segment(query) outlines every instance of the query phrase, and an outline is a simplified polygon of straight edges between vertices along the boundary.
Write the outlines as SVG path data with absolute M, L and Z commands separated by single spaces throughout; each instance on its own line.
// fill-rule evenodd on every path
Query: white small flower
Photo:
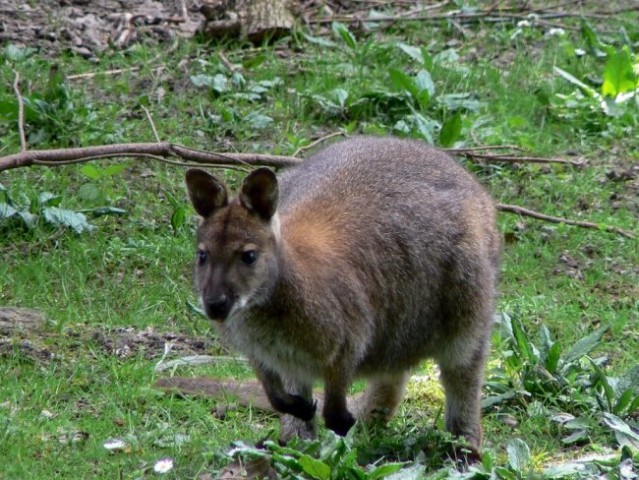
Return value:
M 173 459 L 169 458 L 165 458 L 157 461 L 154 466 L 153 469 L 156 473 L 163 474 L 168 472 L 173 468 L 174 464 Z
M 109 439 L 103 443 L 103 447 L 107 449 L 108 450 L 113 451 L 122 450 L 126 448 L 127 446 L 126 442 L 120 439 Z

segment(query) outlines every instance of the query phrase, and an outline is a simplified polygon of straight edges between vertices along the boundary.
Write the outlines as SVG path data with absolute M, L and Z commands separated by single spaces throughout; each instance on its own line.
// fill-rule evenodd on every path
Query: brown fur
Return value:
M 322 379 L 325 392 L 323 414 L 327 427 L 344 435 L 355 421 L 347 406 L 346 393 L 357 376 L 370 379 L 367 401 L 357 412 L 360 418 L 380 413 L 384 419 L 391 417 L 402 397 L 409 371 L 425 358 L 434 358 L 439 364 L 446 395 L 446 426 L 453 434 L 464 436 L 475 450 L 481 449 L 480 401 L 483 367 L 489 341 L 498 268 L 499 246 L 493 202 L 475 179 L 448 156 L 419 142 L 387 138 L 358 137 L 332 145 L 276 178 L 268 169 L 257 169 L 245 179 L 238 197 L 230 201 L 224 184 L 200 169 L 187 172 L 187 189 L 197 212 L 205 218 L 198 230 L 198 260 L 194 277 L 206 312 L 216 322 L 221 338 L 247 354 L 274 408 L 297 418 L 283 422 L 283 437 L 298 429 L 304 435 L 314 431 L 313 381 Z

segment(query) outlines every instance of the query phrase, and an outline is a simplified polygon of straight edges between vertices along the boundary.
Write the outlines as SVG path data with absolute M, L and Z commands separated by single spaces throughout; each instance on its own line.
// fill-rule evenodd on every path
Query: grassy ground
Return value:
M 468 26 L 465 36 L 448 24 L 428 26 L 409 22 L 356 38 L 336 32 L 326 46 L 299 33 L 289 45 L 248 49 L 236 44 L 210 45 L 185 40 L 170 46 L 140 43 L 124 51 L 107 51 L 97 65 L 72 55 L 53 58 L 5 47 L 0 72 L 0 114 L 9 121 L 0 125 L 1 155 L 20 150 L 12 83 L 17 69 L 27 104 L 27 134 L 31 149 L 155 140 L 142 106 L 149 110 L 161 139 L 211 151 L 248 151 L 289 154 L 314 139 L 335 132 L 406 135 L 440 142 L 439 126 L 459 113 L 462 124 L 457 146 L 515 145 L 537 155 L 584 157 L 585 167 L 497 163 L 469 164 L 500 203 L 514 203 L 550 214 L 618 226 L 639 236 L 638 107 L 633 100 L 621 106 L 618 116 L 605 115 L 596 101 L 578 94 L 578 88 L 552 70 L 558 67 L 600 91 L 607 58 L 593 53 L 605 43 L 615 52 L 639 50 L 639 17 L 631 13 L 603 20 L 585 34 L 578 20 L 565 20 L 565 35 L 548 36 L 548 28 L 480 23 Z M 48 319 L 35 329 L 2 331 L 0 352 L 0 478 L 147 478 L 157 460 L 168 456 L 176 462 L 169 476 L 191 478 L 215 473 L 231 460 L 224 454 L 234 440 L 253 442 L 275 434 L 276 418 L 248 409 L 231 409 L 220 419 L 212 399 L 165 394 L 151 388 L 157 378 L 172 374 L 153 372 L 168 341 L 177 345 L 167 358 L 199 353 L 227 356 L 208 324 L 186 305 L 193 300 L 190 275 L 195 220 L 184 193 L 182 168 L 147 160 L 121 160 L 69 166 L 25 168 L 2 172 L 0 202 L 40 215 L 30 228 L 17 218 L 0 220 L 0 306 L 32 307 Z M 637 463 L 639 439 L 623 441 L 601 414 L 614 413 L 636 432 L 639 404 L 621 405 L 614 379 L 635 367 L 639 341 L 639 246 L 637 241 L 601 231 L 545 223 L 504 213 L 498 219 L 505 239 L 499 311 L 516 334 L 496 334 L 486 390 L 485 431 L 488 461 L 481 468 L 499 478 L 551 478 L 544 468 L 565 459 L 612 452 L 626 442 Z M 421 438 L 431 449 L 423 472 L 445 479 L 440 458 L 446 441 L 441 429 L 441 395 L 414 394 L 387 430 L 358 428 L 353 440 L 362 464 L 387 459 L 414 460 L 419 450 L 411 442 Z M 59 206 L 75 212 L 84 210 L 95 229 L 81 233 L 45 222 L 45 209 L 58 201 L 35 201 L 45 191 L 59 197 Z M 180 368 L 176 374 L 250 377 L 245 364 L 228 359 L 215 366 Z M 530 450 L 530 462 L 513 465 L 513 438 L 522 439 Z M 570 354 L 573 345 L 602 327 L 608 328 L 582 350 L 596 361 Z M 407 84 L 394 70 L 413 78 L 421 70 L 429 72 L 433 82 Z M 57 81 L 52 69 L 65 75 L 95 72 L 94 78 Z M 609 466 L 595 467 L 620 479 L 620 456 Z M 110 439 L 124 439 L 127 447 L 110 451 L 103 445 Z M 571 413 L 577 424 L 548 420 L 559 413 Z M 96 207 L 122 208 L 123 213 L 97 216 Z M 177 207 L 187 209 L 187 220 L 170 222 Z M 110 76 L 99 72 L 136 66 L 140 69 Z M 220 51 L 238 68 L 233 74 L 220 59 Z M 241 174 L 230 170 L 224 173 L 233 185 Z M 552 357 L 560 350 L 559 366 L 552 368 Z M 544 333 L 557 343 L 553 353 Z

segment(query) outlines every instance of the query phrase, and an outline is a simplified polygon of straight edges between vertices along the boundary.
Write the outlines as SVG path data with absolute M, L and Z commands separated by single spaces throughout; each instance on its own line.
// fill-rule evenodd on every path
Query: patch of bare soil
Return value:
M 62 334 L 55 333 L 48 328 L 46 318 L 36 310 L 8 307 L 0 307 L 0 359 L 18 355 L 30 361 L 51 361 L 62 356 L 69 351 L 77 351 L 89 343 L 107 356 L 116 356 L 121 359 L 141 356 L 147 359 L 161 359 L 165 354 L 166 345 L 170 345 L 171 357 L 213 354 L 220 353 L 220 345 L 211 337 L 192 336 L 174 332 L 160 332 L 151 327 L 141 330 L 131 327 L 120 327 L 112 329 L 98 328 L 66 328 Z
M 55 55 L 64 50 L 70 50 L 86 58 L 95 59 L 97 54 L 111 46 L 121 48 L 141 39 L 152 39 L 156 41 L 168 41 L 180 35 L 191 36 L 194 32 L 200 19 L 198 11 L 199 6 L 189 1 L 184 2 L 187 7 L 187 16 L 183 13 L 181 1 L 127 0 L 46 0 L 38 2 L 25 2 L 14 0 L 0 0 L 0 43 L 9 43 L 38 49 L 40 53 Z

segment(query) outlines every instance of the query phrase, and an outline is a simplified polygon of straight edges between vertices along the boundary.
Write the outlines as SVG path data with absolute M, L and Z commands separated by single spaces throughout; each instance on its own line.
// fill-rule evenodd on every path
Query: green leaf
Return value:
M 633 431 L 629 425 L 618 417 L 605 411 L 603 414 L 604 423 L 609 427 L 614 430 L 617 441 L 621 447 L 627 446 L 635 450 L 639 450 L 639 434 Z
M 553 69 L 554 72 L 563 78 L 579 88 L 586 94 L 591 97 L 598 97 L 598 93 L 592 88 L 579 80 L 575 77 L 569 73 L 555 66 Z
M 528 468 L 531 462 L 530 454 L 530 450 L 527 444 L 522 439 L 513 439 L 507 444 L 508 464 L 516 473 L 522 471 Z
M 613 412 L 618 415 L 622 414 L 635 402 L 633 401 L 639 400 L 639 396 L 631 389 L 627 389 L 620 395 L 613 409 Z M 629 409 L 628 411 L 632 413 Z
M 427 92 L 429 96 L 427 99 L 435 95 L 435 87 L 434 83 L 430 74 L 427 70 L 420 70 L 414 78 L 414 82 L 420 93 Z
M 254 111 L 248 114 L 245 118 L 253 129 L 264 129 L 270 126 L 274 122 L 273 118 L 259 113 Z
M 96 184 L 92 183 L 87 183 L 80 186 L 77 192 L 78 196 L 83 200 L 87 202 L 96 202 L 102 198 L 102 193 Z
M 417 463 L 416 464 L 401 470 L 387 477 L 386 476 L 386 480 L 421 480 L 426 478 L 424 465 Z
M 186 214 L 186 209 L 181 206 L 176 208 L 173 213 L 171 217 L 171 225 L 175 233 L 185 224 Z
M 447 148 L 452 146 L 455 142 L 460 137 L 462 128 L 462 119 L 460 113 L 455 113 L 455 114 L 447 118 L 445 122 L 443 123 L 439 138 L 439 142 L 441 146 Z
M 633 62 L 631 54 L 628 48 L 624 47 L 623 49 L 617 51 L 611 52 L 608 58 L 604 69 L 602 90 L 601 91 L 604 96 L 614 98 L 623 93 L 635 90 L 638 85 L 636 76 L 633 70 Z
M 367 480 L 376 480 L 384 478 L 397 472 L 401 469 L 404 463 L 388 463 L 379 466 L 370 471 L 367 476 Z
M 595 348 L 599 345 L 604 334 L 608 331 L 609 327 L 608 326 L 604 326 L 576 342 L 566 354 L 564 361 L 568 364 L 580 359 L 591 352 Z
M 537 363 L 537 358 L 535 354 L 535 349 L 523 328 L 521 321 L 515 318 L 512 322 L 513 333 L 519 353 L 522 357 L 528 361 L 533 365 Z
M 111 215 L 124 215 L 128 213 L 126 210 L 115 207 L 107 206 L 105 207 L 99 207 L 81 210 L 82 213 L 86 213 L 90 214 L 95 218 L 102 216 Z
M 416 100 L 419 95 L 419 90 L 414 81 L 410 76 L 401 71 L 397 69 L 390 69 L 389 74 L 392 84 L 398 89 L 408 93 Z
M 301 34 L 305 40 L 309 42 L 310 43 L 318 45 L 324 47 L 328 47 L 332 48 L 337 46 L 336 43 L 326 38 L 322 37 L 315 37 L 302 32 Z
M 15 62 L 19 62 L 25 60 L 36 52 L 36 48 L 26 47 L 21 47 L 14 44 L 10 44 L 5 47 L 4 52 L 5 57 L 9 60 Z
M 554 374 L 557 370 L 561 356 L 562 350 L 561 344 L 555 341 L 547 352 L 545 361 L 544 365 L 546 369 L 549 373 Z
M 108 166 L 102 170 L 102 175 L 105 176 L 113 176 L 119 174 L 125 170 L 126 168 L 127 167 L 123 164 L 113 164 Z
M 214 82 L 213 76 L 209 75 L 202 74 L 198 74 L 198 75 L 191 76 L 190 79 L 191 83 L 196 87 L 212 86 Z
M 15 208 L 10 205 L 6 203 L 0 203 L 0 219 L 3 219 L 10 218 L 17 214 L 18 212 Z
M 100 179 L 102 176 L 102 171 L 95 166 L 91 164 L 86 164 L 80 168 L 80 172 L 84 175 L 91 179 L 96 180 Z
M 38 204 L 41 206 L 59 206 L 62 199 L 61 197 L 54 194 L 50 192 L 43 192 L 38 195 Z
M 357 42 L 355 38 L 352 33 L 348 30 L 347 26 L 343 24 L 335 21 L 332 25 L 332 31 L 339 35 L 346 44 L 351 50 L 355 50 L 357 46 Z
M 43 213 L 46 221 L 57 226 L 64 226 L 72 229 L 77 233 L 82 233 L 85 231 L 92 231 L 95 227 L 88 222 L 86 217 L 84 214 L 70 210 L 58 208 L 59 207 L 49 207 L 44 209 Z
M 327 480 L 330 478 L 331 470 L 329 466 L 323 462 L 305 454 L 300 456 L 298 460 L 299 464 L 304 472 L 314 478 L 320 480 Z

